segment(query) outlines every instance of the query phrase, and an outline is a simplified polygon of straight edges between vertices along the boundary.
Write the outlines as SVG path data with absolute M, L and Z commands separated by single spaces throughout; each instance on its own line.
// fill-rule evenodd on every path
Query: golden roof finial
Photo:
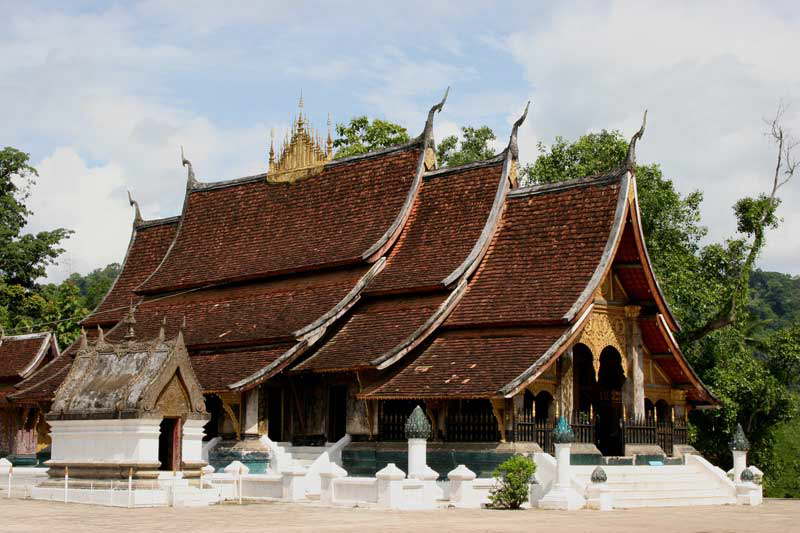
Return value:
M 332 142 L 330 116 L 327 149 L 323 149 L 323 140 L 319 131 L 312 127 L 304 113 L 304 102 L 301 90 L 298 102 L 298 110 L 297 117 L 290 116 L 290 127 L 286 134 L 284 143 L 276 155 L 271 154 L 267 180 L 271 182 L 293 182 L 300 178 L 315 174 L 322 169 L 323 165 L 332 158 Z
M 328 128 L 327 147 L 326 154 L 330 160 L 332 156 L 333 147 L 332 130 L 332 122 L 331 115 L 332 114 L 328 113 L 328 117 L 327 124 Z
M 273 127 L 271 130 L 270 136 L 269 163 L 269 167 L 270 171 L 273 168 L 275 161 L 274 138 L 275 140 L 275 130 Z

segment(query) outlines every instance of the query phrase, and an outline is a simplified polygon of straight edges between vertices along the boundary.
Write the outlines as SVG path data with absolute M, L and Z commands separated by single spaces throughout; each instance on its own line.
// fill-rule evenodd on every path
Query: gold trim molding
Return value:
M 267 179 L 268 183 L 292 183 L 321 173 L 326 163 L 333 159 L 333 143 L 331 131 L 331 121 L 329 116 L 327 141 L 323 149 L 323 139 L 316 130 L 310 126 L 303 112 L 303 100 L 301 94 L 297 119 L 292 121 L 291 131 L 287 133 L 276 158 L 273 130 L 270 146 Z

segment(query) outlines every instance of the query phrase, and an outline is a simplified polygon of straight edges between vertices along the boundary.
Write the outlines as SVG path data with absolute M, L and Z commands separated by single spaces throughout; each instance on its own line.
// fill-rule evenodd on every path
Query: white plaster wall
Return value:
M 194 462 L 205 462 L 203 458 L 203 444 L 202 440 L 204 435 L 204 425 L 208 422 L 204 420 L 190 420 L 183 422 L 182 447 L 182 460 L 187 463 Z
M 52 455 L 51 459 L 55 462 L 86 463 L 107 462 L 158 463 L 158 445 L 161 419 L 126 419 L 124 420 L 51 420 Z M 197 457 L 201 453 L 198 448 Z

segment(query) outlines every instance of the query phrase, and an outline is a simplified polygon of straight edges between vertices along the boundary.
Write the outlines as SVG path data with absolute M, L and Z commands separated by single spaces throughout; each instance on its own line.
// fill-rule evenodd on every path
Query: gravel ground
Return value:
M 653 533 L 678 532 L 800 532 L 800 500 L 768 500 L 760 507 L 727 506 L 621 510 L 609 512 L 590 511 L 564 512 L 537 510 L 507 511 L 448 509 L 429 511 L 404 512 L 359 508 L 329 508 L 305 504 L 274 503 L 228 504 L 196 509 L 155 508 L 151 509 L 126 509 L 28 500 L 2 499 L 0 503 L 0 532 L 167 531 L 196 532 L 269 531 L 401 531 L 406 532 L 429 531 L 514 531 L 531 530 L 563 532 L 568 531 L 584 531 L 593 533 L 648 530 Z

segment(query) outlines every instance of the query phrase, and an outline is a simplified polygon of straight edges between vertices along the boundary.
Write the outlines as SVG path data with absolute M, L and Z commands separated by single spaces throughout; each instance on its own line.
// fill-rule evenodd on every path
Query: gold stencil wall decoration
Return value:
M 577 342 L 585 344 L 592 352 L 595 375 L 599 377 L 600 359 L 601 353 L 605 348 L 611 346 L 620 353 L 623 372 L 627 378 L 628 367 L 625 346 L 625 321 L 623 317 L 602 313 L 594 312 L 590 316 Z

